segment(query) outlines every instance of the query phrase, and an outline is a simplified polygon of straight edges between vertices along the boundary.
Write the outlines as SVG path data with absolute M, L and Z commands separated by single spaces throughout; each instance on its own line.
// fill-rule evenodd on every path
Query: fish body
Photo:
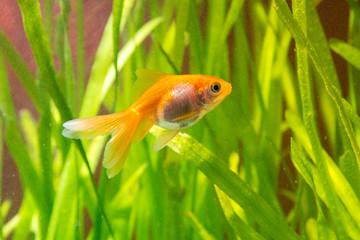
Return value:
M 71 120 L 63 124 L 64 128 L 63 135 L 70 138 L 90 138 L 102 135 L 111 134 L 112 137 L 106 145 L 103 164 L 107 169 L 108 177 L 112 177 L 120 171 L 124 164 L 132 143 L 140 142 L 154 124 L 164 128 L 162 132 L 157 138 L 153 146 L 153 150 L 156 151 L 164 147 L 181 129 L 189 127 L 196 123 L 208 112 L 215 108 L 231 91 L 231 84 L 215 77 L 196 74 L 190 75 L 171 75 L 156 71 L 142 69 L 137 71 L 138 79 L 134 85 L 134 98 L 138 98 L 130 107 L 119 113 L 87 118 Z

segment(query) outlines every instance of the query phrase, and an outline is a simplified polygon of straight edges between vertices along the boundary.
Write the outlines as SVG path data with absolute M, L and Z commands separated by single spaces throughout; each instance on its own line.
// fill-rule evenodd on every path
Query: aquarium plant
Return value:
M 360 117 L 360 5 L 356 0 L 343 1 L 337 11 L 345 13 L 347 33 L 343 38 L 329 38 L 325 28 L 329 23 L 320 19 L 318 9 L 325 5 L 330 9 L 339 4 L 332 1 L 288 0 L 228 0 L 113 0 L 110 11 L 101 13 L 106 22 L 100 31 L 94 58 L 87 62 L 87 42 L 94 40 L 86 37 L 87 17 L 91 17 L 91 11 L 85 6 L 92 1 L 72 0 L 16 0 L 23 30 L 36 63 L 33 71 L 6 32 L 0 28 L 0 181 L 8 174 L 7 164 L 14 163 L 14 170 L 21 183 L 21 199 L 1 198 L 0 233 L 4 239 L 279 239 L 360 239 Z M 133 144 L 126 162 L 119 174 L 109 179 L 102 164 L 104 147 L 110 136 L 82 140 L 65 138 L 62 134 L 64 123 L 68 120 L 120 112 L 134 103 L 133 88 L 137 69 L 149 69 L 172 74 L 202 74 L 217 77 L 231 83 L 232 91 L 221 104 L 192 127 L 184 129 L 160 151 L 151 151 L 155 138 L 162 130 L 155 125 L 141 142 Z M 33 108 L 23 109 L 16 108 L 13 100 L 19 93 L 12 88 L 14 82 L 19 82 Z M 340 74 L 338 64 L 347 67 L 345 74 Z M 2 181 L 3 189 L 10 182 Z M 99 6 L 107 1 L 95 1 Z

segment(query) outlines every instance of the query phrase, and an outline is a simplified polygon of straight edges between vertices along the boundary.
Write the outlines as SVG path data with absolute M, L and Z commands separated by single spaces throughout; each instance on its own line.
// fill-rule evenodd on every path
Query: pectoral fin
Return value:
M 156 139 L 152 149 L 153 151 L 157 151 L 161 149 L 177 135 L 180 131 L 181 130 L 176 130 L 162 129 L 158 135 L 157 134 Z

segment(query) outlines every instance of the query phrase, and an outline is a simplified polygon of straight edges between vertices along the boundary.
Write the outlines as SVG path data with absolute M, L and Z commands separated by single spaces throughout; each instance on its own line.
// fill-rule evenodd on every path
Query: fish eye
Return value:
M 221 85 L 219 83 L 215 82 L 216 83 L 213 83 L 210 87 L 211 92 L 215 94 L 220 92 L 221 88 Z

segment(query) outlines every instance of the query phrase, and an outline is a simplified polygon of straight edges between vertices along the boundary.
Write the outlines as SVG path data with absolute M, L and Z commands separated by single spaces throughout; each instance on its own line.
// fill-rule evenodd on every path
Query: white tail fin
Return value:
M 128 155 L 134 136 L 138 142 L 138 138 L 144 136 L 153 124 L 153 123 L 150 119 L 148 124 L 139 124 L 143 118 L 138 114 L 131 110 L 126 110 L 119 113 L 87 118 L 71 120 L 63 124 L 65 128 L 62 133 L 65 137 L 72 138 L 92 138 L 98 136 L 111 134 L 112 137 L 106 145 L 105 150 L 103 164 L 107 171 L 108 177 L 110 178 L 116 175 L 122 168 Z

